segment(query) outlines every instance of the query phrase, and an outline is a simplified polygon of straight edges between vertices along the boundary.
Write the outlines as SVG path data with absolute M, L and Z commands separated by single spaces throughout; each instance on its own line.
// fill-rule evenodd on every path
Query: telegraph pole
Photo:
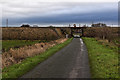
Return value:
M 69 26 L 70 27 L 71 27 L 70 23 Z
M 6 27 L 8 27 L 8 19 L 6 19 Z
M 81 27 L 80 23 L 79 26 L 80 27 Z
M 112 26 L 113 28 L 113 23 Z

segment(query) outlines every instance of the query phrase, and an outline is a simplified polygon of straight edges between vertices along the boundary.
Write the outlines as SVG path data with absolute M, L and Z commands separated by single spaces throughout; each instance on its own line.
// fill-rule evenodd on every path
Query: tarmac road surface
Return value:
M 86 47 L 81 38 L 74 38 L 71 43 L 59 51 L 49 58 L 43 62 L 41 63 L 33 69 L 21 77 L 22 78 L 90 78 L 90 71 L 89 66 L 88 55 Z

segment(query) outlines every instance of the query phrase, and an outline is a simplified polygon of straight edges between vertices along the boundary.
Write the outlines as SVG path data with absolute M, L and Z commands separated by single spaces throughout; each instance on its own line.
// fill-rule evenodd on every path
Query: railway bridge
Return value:
M 77 35 L 84 36 L 84 29 L 87 27 L 71 27 L 71 36 Z

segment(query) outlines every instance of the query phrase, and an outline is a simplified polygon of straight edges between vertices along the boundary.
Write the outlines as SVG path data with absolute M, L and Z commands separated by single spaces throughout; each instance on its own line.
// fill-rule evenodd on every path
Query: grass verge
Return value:
M 118 67 L 119 69 L 118 62 L 118 53 L 110 48 L 105 46 L 105 45 L 100 44 L 95 38 L 83 38 L 84 41 L 87 47 L 89 55 L 90 66 L 91 72 L 91 77 L 94 78 L 120 78 L 118 72 Z
M 51 56 L 58 51 L 68 44 L 72 41 L 72 38 L 69 39 L 63 43 L 56 45 L 50 48 L 46 51 L 43 53 L 42 53 L 39 55 L 33 57 L 27 58 L 21 63 L 19 64 L 15 64 L 9 67 L 3 69 L 2 73 L 4 73 L 2 75 L 3 79 L 8 78 L 17 78 L 23 75 L 27 72 L 29 71 L 40 63 L 47 59 L 47 58 Z
M 98 39 L 96 37 L 96 39 L 100 44 L 105 46 L 117 52 L 118 52 L 118 49 L 119 43 L 108 42 L 108 40 L 104 40 Z

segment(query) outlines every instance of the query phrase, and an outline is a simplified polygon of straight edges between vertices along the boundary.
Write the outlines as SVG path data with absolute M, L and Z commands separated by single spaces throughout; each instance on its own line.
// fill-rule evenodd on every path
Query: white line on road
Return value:
M 80 41 L 81 45 L 80 43 L 81 47 L 81 55 L 83 50 L 84 52 L 83 46 L 84 44 L 82 39 L 80 37 Z
M 82 39 L 80 38 L 81 45 L 83 45 L 84 44 Z

